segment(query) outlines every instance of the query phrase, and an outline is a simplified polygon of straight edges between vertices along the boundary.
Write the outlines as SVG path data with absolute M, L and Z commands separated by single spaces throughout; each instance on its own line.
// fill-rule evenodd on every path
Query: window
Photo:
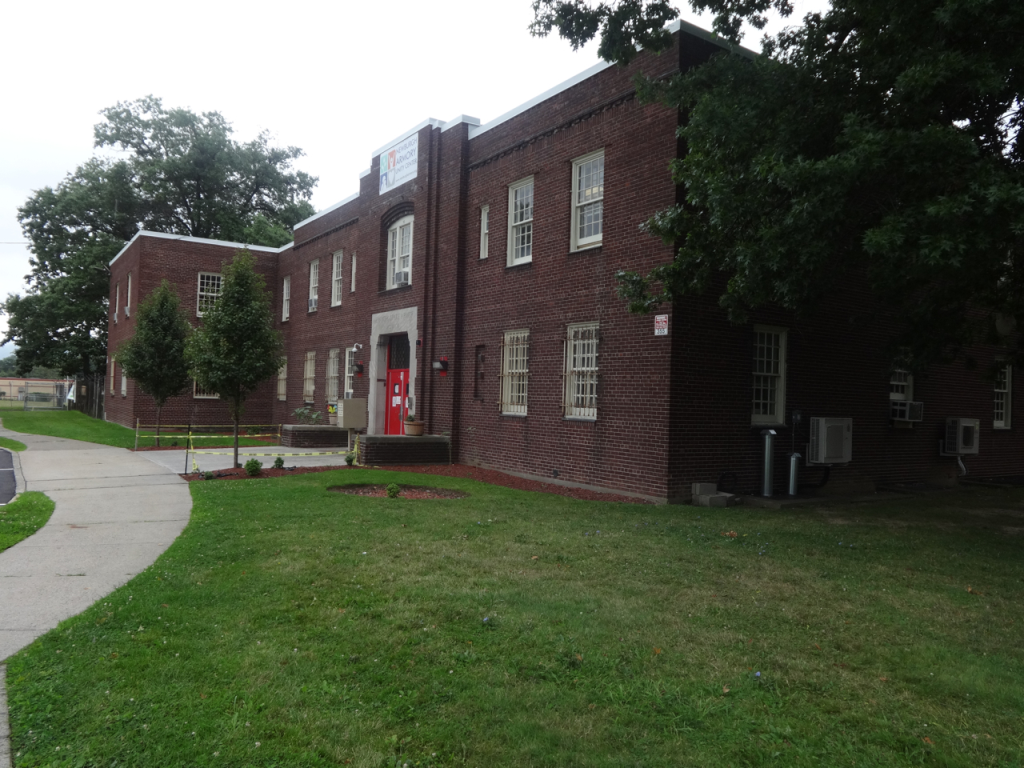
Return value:
M 994 408 L 993 427 L 997 429 L 1009 429 L 1011 425 L 1011 401 L 1012 367 L 1004 364 L 998 371 L 994 386 Z
M 354 347 L 350 347 L 346 351 L 345 380 L 344 387 L 346 399 L 352 397 L 354 391 L 355 359 L 355 353 L 356 351 Z
M 356 255 L 357 254 L 353 253 L 350 259 L 351 283 L 350 288 L 350 292 L 353 293 L 356 291 Z
M 287 401 L 287 360 L 285 360 L 278 372 L 277 387 L 277 399 L 280 401 Z
M 894 368 L 890 375 L 890 390 L 889 395 L 890 401 L 900 402 L 901 401 L 911 401 L 913 398 L 913 377 L 908 370 L 900 368 Z
M 529 331 L 525 330 L 505 331 L 502 347 L 502 373 L 500 410 L 502 414 L 526 416 L 529 372 Z
M 309 263 L 309 284 L 308 307 L 308 312 L 313 312 L 317 311 L 318 295 L 318 269 L 319 261 L 317 260 Z
M 604 179 L 604 155 L 603 150 L 578 159 L 573 164 L 573 203 L 572 250 L 578 250 L 599 245 L 602 241 Z
M 116 363 L 113 359 L 110 362 L 110 394 L 113 395 L 115 394 L 116 370 Z
M 115 325 L 118 321 L 118 316 L 120 309 L 120 283 L 118 282 L 115 289 L 115 311 L 113 317 Z M 111 392 L 114 393 L 113 386 L 113 382 Z
M 327 387 L 327 401 L 332 403 L 337 402 L 339 395 L 339 377 L 340 349 L 336 348 L 329 350 L 326 381 Z
M 127 378 L 124 372 L 122 366 L 121 375 L 121 380 L 120 384 L 121 394 L 122 397 L 126 397 L 127 393 Z
M 597 419 L 597 411 L 598 357 L 599 323 L 582 323 L 568 326 L 565 353 L 565 379 L 563 411 L 566 418 L 587 419 Z
M 311 403 L 314 401 L 315 387 L 315 351 L 310 351 L 306 353 L 304 366 L 303 389 L 303 399 L 305 403 Z
M 342 277 L 343 255 L 343 251 L 338 251 L 333 255 L 332 274 L 331 306 L 340 306 L 342 302 Z
M 283 278 L 282 299 L 282 322 L 290 320 L 290 288 L 291 282 L 290 275 Z
M 220 274 L 208 273 L 200 272 L 198 276 L 197 316 L 202 316 L 204 312 L 211 308 L 221 293 L 222 279 Z
M 407 216 L 400 219 L 388 229 L 388 243 L 387 288 L 390 289 L 407 285 L 411 283 L 411 258 L 413 227 L 413 216 Z
M 216 399 L 220 396 L 215 392 L 204 389 L 195 379 L 193 382 L 194 387 L 193 394 L 194 399 Z
M 752 424 L 784 424 L 785 398 L 785 377 L 787 330 L 755 325 L 754 332 L 753 375 L 752 390 Z
M 509 206 L 508 267 L 532 261 L 533 222 L 534 214 L 534 184 L 532 176 L 509 187 Z
M 127 278 L 126 296 L 125 313 L 126 318 L 130 317 L 131 303 L 131 296 L 132 274 L 133 273 L 129 272 Z
M 480 222 L 480 250 L 479 259 L 486 259 L 488 255 L 489 215 L 489 206 L 485 205 L 481 207 Z
M 486 357 L 486 345 L 478 345 L 475 347 L 474 362 L 474 376 L 473 395 L 474 399 L 483 399 L 483 391 L 484 365 Z

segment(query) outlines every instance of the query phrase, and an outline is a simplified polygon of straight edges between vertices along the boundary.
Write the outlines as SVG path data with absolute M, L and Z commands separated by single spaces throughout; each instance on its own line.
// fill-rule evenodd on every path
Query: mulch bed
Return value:
M 400 485 L 399 497 L 413 499 L 456 499 L 468 497 L 467 493 L 451 489 Z M 387 486 L 383 484 L 371 485 L 372 484 L 360 485 L 331 486 L 327 488 L 328 491 L 351 495 L 371 497 L 387 497 Z
M 642 504 L 652 503 L 646 500 L 634 497 L 558 485 L 517 477 L 500 471 L 464 465 L 429 465 L 370 467 L 374 469 L 473 479 L 489 484 L 521 490 L 551 493 L 579 500 L 602 501 Z M 265 465 L 259 477 L 268 478 L 329 471 L 354 469 L 345 465 L 337 466 L 298 467 L 278 470 Z M 242 480 L 250 479 L 242 468 L 218 470 L 213 473 L 216 479 Z M 182 478 L 190 482 L 203 480 L 203 474 L 181 474 Z

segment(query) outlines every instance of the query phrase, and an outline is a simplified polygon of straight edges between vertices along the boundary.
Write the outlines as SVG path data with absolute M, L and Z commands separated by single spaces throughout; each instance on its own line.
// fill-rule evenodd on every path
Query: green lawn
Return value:
M 135 431 L 113 423 L 96 419 L 76 411 L 5 411 L 2 417 L 3 426 L 14 431 L 29 434 L 44 435 L 79 440 L 117 447 L 132 449 L 135 445 Z M 196 439 L 196 448 L 205 448 L 231 446 L 231 438 L 211 439 L 207 437 Z M 171 446 L 175 440 L 184 449 L 186 439 L 182 435 L 163 432 L 161 438 L 161 446 Z M 150 429 L 150 436 L 140 436 L 139 447 L 147 447 L 156 445 Z M 263 445 L 267 443 L 256 439 L 240 438 L 240 446 Z
M 19 441 L 11 439 L 0 437 L 0 447 L 16 452 L 20 452 L 26 450 L 26 445 Z
M 33 534 L 48 521 L 55 507 L 54 502 L 41 492 L 27 492 L 22 494 L 12 503 L 0 507 L 0 553 Z
M 529 766 L 1019 766 L 1024 752 L 1024 571 L 1021 550 L 1024 491 L 971 490 L 884 504 L 790 511 L 720 510 L 581 502 L 454 479 L 357 469 L 276 479 L 193 483 L 194 516 L 183 534 L 151 569 L 7 661 L 14 766 Z M 392 481 L 462 488 L 470 497 L 443 501 L 387 500 L 329 493 L 330 484 Z

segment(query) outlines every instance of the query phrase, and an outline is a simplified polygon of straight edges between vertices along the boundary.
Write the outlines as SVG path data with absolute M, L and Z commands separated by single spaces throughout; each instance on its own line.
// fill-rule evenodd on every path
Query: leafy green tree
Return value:
M 202 388 L 219 394 L 220 398 L 229 404 L 233 423 L 234 449 L 234 466 L 238 468 L 238 427 L 246 398 L 262 383 L 277 373 L 283 363 L 281 334 L 275 330 L 270 296 L 262 276 L 255 271 L 255 260 L 250 252 L 244 250 L 237 253 L 232 263 L 224 266 L 221 293 L 211 309 L 204 311 L 202 326 L 190 336 L 186 353 L 192 375 Z
M 16 353 L 0 360 L 0 376 L 7 377 L 17 377 L 17 353 Z M 37 367 L 29 371 L 25 376 L 29 378 L 55 379 L 61 378 L 60 373 L 52 369 Z
M 160 445 L 161 410 L 168 398 L 181 394 L 191 382 L 185 355 L 186 344 L 192 329 L 180 307 L 179 298 L 165 279 L 139 306 L 134 335 L 120 346 L 116 353 L 116 359 L 122 365 L 125 375 L 134 380 L 139 388 L 154 399 L 156 410 L 156 446 Z
M 153 96 L 118 104 L 102 111 L 103 121 L 95 126 L 95 147 L 118 150 L 118 159 L 100 156 L 88 160 L 54 188 L 46 187 L 34 193 L 19 210 L 19 221 L 33 251 L 26 295 L 9 295 L 0 308 L 8 317 L 8 332 L 4 341 L 17 341 L 19 373 L 43 365 L 67 374 L 102 372 L 106 348 L 110 260 L 139 229 L 276 246 L 290 241 L 290 227 L 315 212 L 309 201 L 316 179 L 291 167 L 303 153 L 296 147 L 273 147 L 265 131 L 247 144 L 234 141 L 230 124 L 217 112 L 197 114 L 185 109 L 167 109 Z
M 684 203 L 653 216 L 646 229 L 678 247 L 674 261 L 646 275 L 622 274 L 620 289 L 633 311 L 649 311 L 661 302 L 713 289 L 733 320 L 743 321 L 752 310 L 769 304 L 807 314 L 853 276 L 866 279 L 894 316 L 893 348 L 908 347 L 911 368 L 956 355 L 964 346 L 1024 323 L 1024 56 L 1024 3 L 1012 0 L 834 0 L 826 12 L 809 14 L 798 24 L 763 40 L 762 55 L 737 55 L 743 21 L 762 29 L 767 13 L 791 14 L 789 0 L 690 0 L 693 8 L 715 13 L 714 28 L 729 49 L 698 68 L 657 82 L 639 81 L 640 95 L 680 110 L 687 120 L 678 133 L 689 151 L 671 166 L 675 180 L 686 189 Z M 600 35 L 602 56 L 624 64 L 636 55 L 636 45 L 660 51 L 668 42 L 662 26 L 676 11 L 658 0 L 630 0 L 613 4 L 536 0 L 533 33 L 542 35 L 556 30 L 576 47 Z M 1024 335 L 1002 337 L 1011 354 L 1021 361 Z

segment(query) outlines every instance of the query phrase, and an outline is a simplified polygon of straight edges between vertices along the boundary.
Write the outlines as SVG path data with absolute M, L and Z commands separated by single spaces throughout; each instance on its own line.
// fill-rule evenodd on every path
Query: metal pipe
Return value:
M 767 498 L 773 497 L 773 483 L 774 465 L 773 461 L 774 451 L 774 442 L 777 434 L 775 430 L 769 429 L 765 429 L 760 433 L 764 438 L 763 474 L 762 495 Z
M 794 452 L 790 454 L 789 483 L 788 496 L 795 497 L 798 492 L 798 478 L 799 462 L 802 457 L 800 453 Z

